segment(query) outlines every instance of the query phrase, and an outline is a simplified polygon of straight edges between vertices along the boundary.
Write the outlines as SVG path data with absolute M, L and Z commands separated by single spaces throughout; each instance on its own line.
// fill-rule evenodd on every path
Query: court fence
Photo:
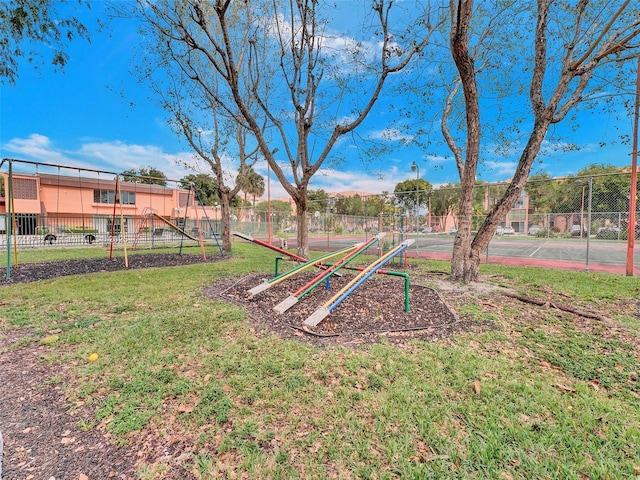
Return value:
M 614 272 L 623 274 L 627 251 L 631 175 L 625 173 L 558 179 L 531 180 L 497 231 L 485 255 L 485 262 L 531 264 L 536 261 L 547 266 L 590 270 L 602 265 Z M 362 241 L 380 232 L 386 232 L 385 246 L 390 247 L 409 237 L 416 240 L 408 254 L 428 258 L 450 258 L 453 240 L 458 225 L 457 210 L 460 189 L 455 187 L 442 187 L 426 192 L 398 192 L 391 194 L 344 197 L 337 196 L 310 203 L 307 219 L 310 247 L 324 250 L 338 248 L 346 242 Z M 54 246 L 101 245 L 123 239 L 120 230 L 124 224 L 126 241 L 160 246 L 186 240 L 191 242 L 201 234 L 204 240 L 212 240 L 214 233 L 220 237 L 222 226 L 221 218 L 171 218 L 142 222 L 140 215 L 114 219 L 107 215 L 50 215 L 19 215 L 15 218 L 16 248 L 50 248 Z M 276 203 L 281 209 L 266 210 L 263 205 L 231 209 L 230 229 L 264 239 L 271 239 L 274 244 L 286 242 L 288 247 L 295 247 L 297 232 L 296 218 L 291 208 L 282 210 L 283 202 Z M 488 212 L 504 192 L 508 183 L 477 184 L 474 194 L 474 210 L 478 213 L 472 219 L 472 230 L 478 230 Z M 7 215 L 0 215 L 0 249 L 6 250 Z M 640 238 L 640 206 L 637 202 L 635 238 Z M 635 262 L 639 262 L 636 245 Z

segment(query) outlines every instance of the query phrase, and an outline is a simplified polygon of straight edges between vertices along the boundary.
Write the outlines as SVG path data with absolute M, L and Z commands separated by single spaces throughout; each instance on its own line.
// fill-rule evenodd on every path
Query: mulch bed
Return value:
M 405 313 L 405 300 L 404 279 L 396 276 L 378 275 L 371 277 L 352 293 L 315 327 L 305 326 L 305 320 L 353 279 L 357 272 L 342 270 L 342 277 L 331 276 L 329 291 L 323 282 L 283 313 L 275 312 L 273 308 L 315 277 L 319 272 L 300 274 L 275 285 L 255 295 L 251 295 L 248 290 L 262 283 L 268 276 L 264 274 L 254 274 L 238 280 L 217 284 L 205 290 L 205 295 L 214 298 L 218 297 L 245 306 L 258 331 L 290 338 L 295 337 L 318 345 L 368 343 L 379 341 L 383 337 L 391 341 L 403 341 L 407 339 L 432 340 L 449 336 L 456 331 L 470 327 L 459 320 L 440 295 L 431 288 L 411 283 L 409 290 L 409 311 Z
M 124 257 L 115 257 L 111 259 L 106 257 L 83 259 L 72 259 L 61 261 L 53 261 L 37 263 L 27 263 L 11 266 L 9 279 L 6 278 L 6 266 L 0 269 L 0 285 L 5 284 L 23 283 L 49 279 L 64 276 L 102 272 L 125 270 Z M 128 269 L 134 269 L 186 265 L 205 262 L 201 255 L 172 253 L 168 254 L 140 253 L 128 255 Z M 209 256 L 206 261 L 211 262 L 220 261 L 222 256 Z

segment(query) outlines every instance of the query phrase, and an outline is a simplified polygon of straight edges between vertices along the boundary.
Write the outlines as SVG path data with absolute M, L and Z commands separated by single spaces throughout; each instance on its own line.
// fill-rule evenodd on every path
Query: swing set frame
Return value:
M 32 165 L 36 167 L 36 176 L 39 176 L 38 167 L 50 167 L 58 169 L 57 215 L 59 211 L 59 200 L 60 192 L 59 185 L 61 169 L 77 171 L 80 179 L 79 184 L 81 191 L 80 203 L 82 210 L 82 233 L 85 241 L 92 245 L 96 240 L 96 236 L 92 233 L 86 234 L 84 204 L 82 198 L 82 181 L 81 172 L 93 173 L 98 175 L 98 183 L 100 174 L 113 175 L 115 179 L 115 186 L 113 208 L 110 216 L 109 249 L 109 258 L 113 259 L 113 246 L 115 242 L 121 242 L 123 247 L 125 268 L 128 268 L 128 258 L 125 216 L 123 211 L 121 182 L 119 178 L 125 174 L 110 171 L 50 163 L 8 158 L 3 158 L 0 162 L 0 170 L 6 162 L 8 166 L 7 181 L 5 187 L 6 209 L 6 278 L 10 279 L 11 255 L 13 245 L 13 251 L 14 265 L 18 265 L 17 229 L 14 188 L 13 181 L 13 163 Z M 203 258 L 206 262 L 206 255 L 202 231 L 198 218 L 198 207 L 202 209 L 221 256 L 224 256 L 220 243 L 196 189 L 195 185 L 191 184 L 187 198 L 187 206 L 185 210 L 184 225 L 186 225 L 187 213 L 190 198 L 194 199 L 198 236 L 189 234 L 176 225 L 159 216 L 163 221 L 181 235 L 180 254 L 182 253 L 184 237 L 198 241 L 200 246 Z M 57 239 L 56 235 L 46 231 L 43 242 L 51 244 Z M 118 224 L 117 207 L 120 203 L 119 220 Z M 167 179 L 167 181 L 174 182 L 178 185 L 179 181 Z M 120 227 L 116 233 L 116 223 Z

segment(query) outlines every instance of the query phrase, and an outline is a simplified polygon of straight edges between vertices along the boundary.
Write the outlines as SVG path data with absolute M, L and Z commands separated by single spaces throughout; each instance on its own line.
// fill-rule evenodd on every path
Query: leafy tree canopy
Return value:
M 163 172 L 151 166 L 147 167 L 142 167 L 138 169 L 130 169 L 122 172 L 123 180 L 127 182 L 147 184 L 155 184 L 163 186 L 167 186 L 167 177 Z
M 559 211 L 577 211 L 585 208 L 584 201 L 589 192 L 589 183 L 591 183 L 592 204 L 591 208 L 593 212 L 624 212 L 628 210 L 630 188 L 628 175 L 620 175 L 624 170 L 611 165 L 601 164 L 591 164 L 577 172 L 576 176 L 570 176 L 563 182 L 561 191 L 565 199 L 564 210 Z
M 260 212 L 265 216 L 269 209 L 273 218 L 272 219 L 273 222 L 279 224 L 287 221 L 292 214 L 293 211 L 290 203 L 282 200 L 271 200 L 269 208 L 269 202 L 264 201 L 257 204 L 255 208 L 256 212 Z
M 282 200 L 271 200 L 270 205 L 270 209 L 272 213 L 285 213 L 289 214 L 293 211 L 290 203 Z M 262 212 L 266 212 L 269 208 L 269 202 L 264 201 L 258 203 L 255 208 L 256 211 Z
M 317 190 L 308 190 L 307 195 L 308 205 L 309 211 L 313 212 L 317 211 L 321 212 L 326 212 L 328 207 L 329 201 L 329 196 L 327 192 L 321 188 Z
M 381 203 L 378 197 L 363 197 L 357 194 L 350 197 L 338 197 L 335 202 L 334 213 L 347 215 L 370 216 L 374 216 L 380 213 Z
M 193 184 L 198 194 L 203 205 L 212 206 L 220 203 L 217 188 L 217 183 L 214 177 L 208 174 L 190 174 L 180 179 L 180 187 L 187 189 Z
M 238 175 L 237 182 L 245 193 L 245 204 L 249 202 L 246 201 L 246 195 L 252 195 L 255 204 L 255 198 L 263 195 L 265 190 L 265 179 L 252 168 L 248 168 L 244 176 Z
M 419 179 L 406 180 L 397 184 L 394 190 L 394 194 L 403 207 L 407 209 L 415 209 L 415 208 L 426 204 L 431 193 L 432 189 L 431 183 L 421 178 Z
M 446 217 L 446 216 L 454 213 L 457 207 L 460 196 L 460 184 L 447 184 L 433 191 L 431 197 L 431 213 L 436 216 L 441 217 Z
M 57 69 L 63 68 L 69 60 L 69 56 L 65 51 L 70 41 L 76 37 L 83 38 L 89 41 L 89 30 L 74 16 L 61 16 L 58 10 L 63 8 L 65 3 L 71 3 L 64 0 L 51 1 L 37 0 L 3 0 L 0 4 L 0 82 L 6 84 L 15 84 L 18 77 L 18 59 L 25 56 L 31 64 L 42 64 L 44 60 L 42 50 L 49 52 L 51 64 Z M 78 5 L 86 4 L 88 9 L 91 5 L 80 0 L 76 0 Z M 47 45 L 46 49 L 35 49 Z

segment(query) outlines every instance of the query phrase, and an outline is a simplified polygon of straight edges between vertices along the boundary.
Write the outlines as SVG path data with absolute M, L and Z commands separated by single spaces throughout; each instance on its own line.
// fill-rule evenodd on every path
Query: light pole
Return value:
M 640 57 L 638 57 L 638 62 L 636 82 L 636 94 L 634 116 L 633 139 L 633 144 L 630 188 L 629 205 L 628 233 L 627 242 L 626 275 L 633 276 L 634 272 L 634 258 L 636 215 L 637 178 L 638 136 L 638 121 L 640 106 Z
M 415 207 L 416 213 L 416 235 L 418 234 L 419 226 L 419 222 L 418 218 L 419 212 L 419 177 L 420 179 L 419 167 L 418 165 L 414 160 L 411 165 L 411 169 L 412 171 L 416 171 L 416 203 Z

